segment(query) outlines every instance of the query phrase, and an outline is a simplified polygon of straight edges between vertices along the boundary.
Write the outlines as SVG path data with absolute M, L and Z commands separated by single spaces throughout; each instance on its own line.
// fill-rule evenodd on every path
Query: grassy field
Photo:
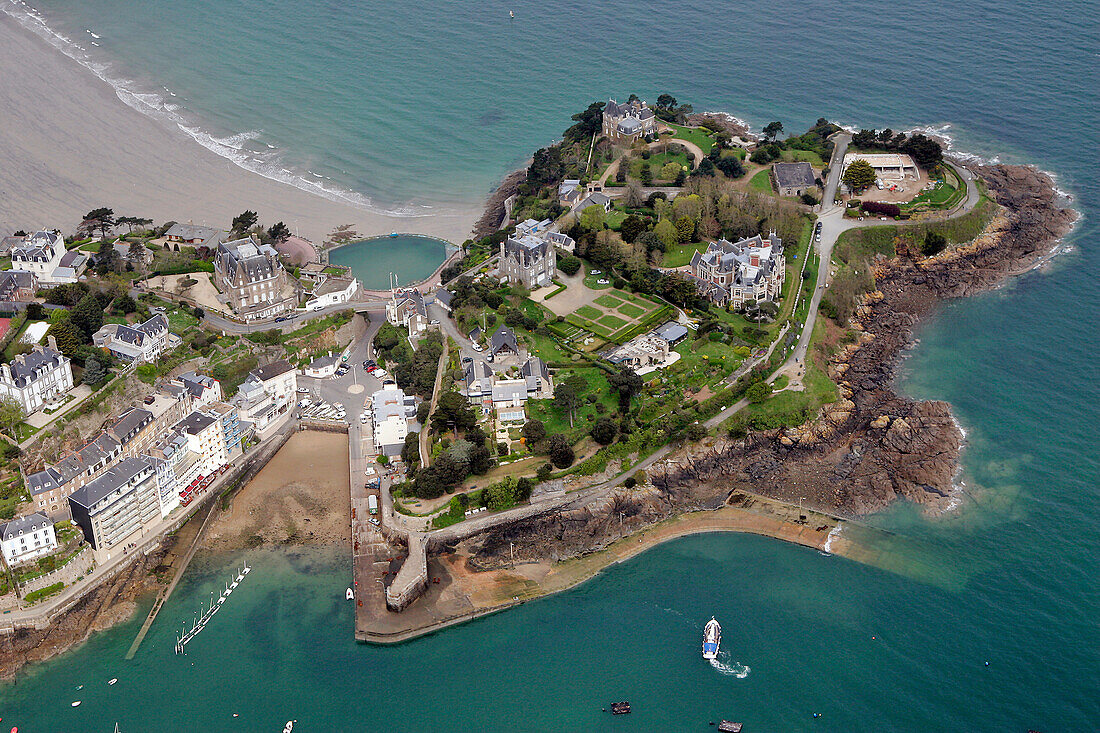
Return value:
M 585 305 L 579 308 L 574 312 L 582 318 L 593 320 L 598 320 L 602 315 L 602 311 L 592 306 Z
M 662 263 L 664 267 L 677 267 L 688 265 L 695 252 L 704 252 L 710 244 L 706 242 L 679 244 L 665 251 Z
M 812 151 L 794 149 L 790 150 L 783 150 L 781 159 L 785 162 L 808 162 L 815 168 L 824 168 L 825 163 L 817 152 Z
M 619 341 L 639 326 L 654 318 L 658 312 L 668 308 L 661 303 L 616 289 L 612 290 L 594 299 L 593 304 L 582 306 L 567 317 L 569 323 L 604 338 Z
M 681 139 L 693 143 L 702 149 L 705 154 L 709 153 L 713 145 L 713 140 L 712 133 L 704 128 L 691 128 L 668 123 L 675 131 L 671 139 Z
M 774 194 L 770 176 L 770 169 L 765 168 L 754 175 L 750 180 L 748 186 L 749 190 L 767 194 Z
M 559 384 L 572 376 L 578 375 L 583 377 L 588 385 L 583 396 L 596 395 L 595 403 L 584 400 L 574 416 L 574 426 L 570 427 L 568 414 L 554 404 L 553 400 L 532 400 L 527 402 L 528 419 L 537 419 L 544 423 L 548 434 L 565 434 L 573 444 L 586 434 L 599 413 L 596 404 L 603 404 L 604 414 L 611 414 L 617 407 L 617 396 L 612 394 L 604 372 L 598 368 L 583 368 L 560 370 L 555 375 L 555 379 Z

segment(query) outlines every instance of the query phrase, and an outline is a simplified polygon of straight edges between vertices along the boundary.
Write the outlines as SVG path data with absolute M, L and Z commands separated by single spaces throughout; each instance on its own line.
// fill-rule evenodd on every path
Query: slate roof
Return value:
M 19 355 L 9 364 L 13 382 L 18 388 L 23 388 L 38 378 L 41 373 L 50 369 L 59 367 L 66 358 L 58 351 L 48 347 L 44 348 L 37 348 L 28 353 Z
M 249 373 L 262 381 L 266 381 L 278 376 L 294 370 L 294 366 L 288 361 L 283 359 L 258 367 Z
M 815 178 L 812 166 L 807 162 L 795 162 L 793 163 L 774 163 L 773 172 L 778 186 L 782 188 L 789 187 L 803 188 L 815 186 Z
M 196 410 L 179 422 L 176 427 L 179 430 L 190 435 L 197 435 L 214 423 L 217 422 L 217 418 L 200 411 Z
M 451 291 L 444 288 L 441 288 L 435 292 L 435 298 L 440 304 L 449 309 L 454 295 Z
M 97 478 L 75 491 L 69 497 L 70 501 L 84 507 L 89 508 L 108 496 L 113 492 L 125 485 L 137 475 L 151 467 L 151 459 L 143 457 L 129 457 L 124 459 Z
M 586 197 L 581 203 L 576 206 L 576 211 L 581 212 L 590 206 L 595 205 L 600 207 L 606 209 L 611 200 L 609 197 L 599 192 L 594 192 Z
M 341 354 L 329 354 L 321 355 L 311 361 L 308 367 L 311 369 L 321 369 L 339 363 L 341 360 Z
M 13 259 L 47 262 L 52 259 L 56 251 L 64 251 L 64 241 L 59 232 L 37 231 L 24 239 L 19 245 L 12 248 L 11 252 Z
M 205 244 L 214 237 L 224 234 L 223 231 L 210 227 L 198 225 L 176 223 L 164 233 L 166 237 L 177 237 L 188 242 L 198 240 Z
M 36 513 L 14 519 L 7 523 L 0 526 L 0 540 L 7 540 L 15 538 L 26 532 L 32 532 L 54 524 L 43 514 L 41 513 Z
M 274 277 L 280 267 L 277 260 L 277 253 L 271 246 L 258 243 L 251 237 L 218 244 L 218 259 L 224 270 L 235 277 L 239 273 L 243 274 L 246 283 L 251 283 L 266 280 Z
M 505 326 L 500 326 L 490 339 L 490 354 L 494 356 L 502 350 L 509 349 L 517 354 L 519 350 L 517 339 L 513 331 L 509 328 Z
M 521 372 L 527 384 L 528 391 L 537 391 L 543 386 L 549 384 L 549 371 L 544 361 L 538 357 L 532 357 L 526 361 L 522 367 Z
M 69 250 L 60 258 L 59 265 L 60 268 L 70 268 L 76 270 L 83 266 L 87 260 L 87 256 L 80 252 L 75 250 Z
M 336 292 L 341 292 L 346 291 L 353 282 L 353 278 L 332 277 L 328 277 L 322 285 L 313 292 L 313 297 L 317 297 Z
M 492 389 L 492 398 L 494 402 L 508 401 L 512 401 L 516 400 L 523 401 L 527 399 L 528 386 L 525 380 L 502 380 L 494 383 Z
M 688 335 L 688 331 L 687 327 L 674 321 L 670 321 L 663 324 L 654 331 L 655 335 L 663 339 L 673 345 Z
M 19 270 L 10 270 L 0 273 L 0 300 L 10 300 L 17 290 L 27 288 L 34 290 L 37 286 L 37 278 L 35 274 L 29 271 Z

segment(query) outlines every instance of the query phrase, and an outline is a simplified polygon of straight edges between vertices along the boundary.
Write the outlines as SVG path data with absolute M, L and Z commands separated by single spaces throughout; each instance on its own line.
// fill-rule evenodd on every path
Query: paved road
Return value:
M 317 311 L 296 312 L 283 321 L 279 322 L 269 321 L 250 323 L 243 323 L 228 319 L 218 314 L 207 312 L 204 317 L 204 324 L 211 328 L 233 334 L 245 334 L 266 331 L 274 328 L 284 331 L 293 330 L 301 326 L 304 322 L 318 317 L 340 312 L 351 311 L 379 313 L 384 313 L 386 306 L 384 301 L 357 301 L 329 306 Z

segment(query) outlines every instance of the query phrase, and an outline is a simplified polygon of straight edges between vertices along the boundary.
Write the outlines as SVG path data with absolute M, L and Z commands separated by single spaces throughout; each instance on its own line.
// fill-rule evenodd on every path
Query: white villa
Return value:
M 14 519 L 0 526 L 0 544 L 4 559 L 10 566 L 25 563 L 47 554 L 57 547 L 54 525 L 43 513 L 36 513 Z
M 55 340 L 49 335 L 47 347 L 35 346 L 30 353 L 17 355 L 10 364 L 0 364 L 0 396 L 9 396 L 16 400 L 27 415 L 35 412 L 48 403 L 64 395 L 74 387 L 70 359 L 57 350 Z
M 167 317 L 159 313 L 137 327 L 120 324 L 106 324 L 93 335 L 93 344 L 98 347 L 107 349 L 120 360 L 135 362 L 145 362 L 154 361 L 163 351 L 174 348 L 181 343 L 181 338 L 170 332 Z
M 11 249 L 12 269 L 34 273 L 40 284 L 47 286 L 75 282 L 77 273 L 74 267 L 66 266 L 63 261 L 67 254 L 64 239 L 58 230 L 47 231 L 42 230 L 29 235 L 21 243 Z

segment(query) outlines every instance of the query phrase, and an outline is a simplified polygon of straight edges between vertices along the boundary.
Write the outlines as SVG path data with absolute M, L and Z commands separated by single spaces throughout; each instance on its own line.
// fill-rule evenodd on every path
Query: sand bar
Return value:
M 226 226 L 243 209 L 256 209 L 262 224 L 281 220 L 318 243 L 338 224 L 351 224 L 365 237 L 395 231 L 424 233 L 462 243 L 468 236 L 481 207 L 414 217 L 398 217 L 331 200 L 251 172 L 199 145 L 186 134 L 124 105 L 111 86 L 0 11 L 0 235 L 16 230 L 55 226 L 69 233 L 88 210 L 100 206 L 112 207 L 117 214 L 148 217 L 158 224 L 168 220 Z

